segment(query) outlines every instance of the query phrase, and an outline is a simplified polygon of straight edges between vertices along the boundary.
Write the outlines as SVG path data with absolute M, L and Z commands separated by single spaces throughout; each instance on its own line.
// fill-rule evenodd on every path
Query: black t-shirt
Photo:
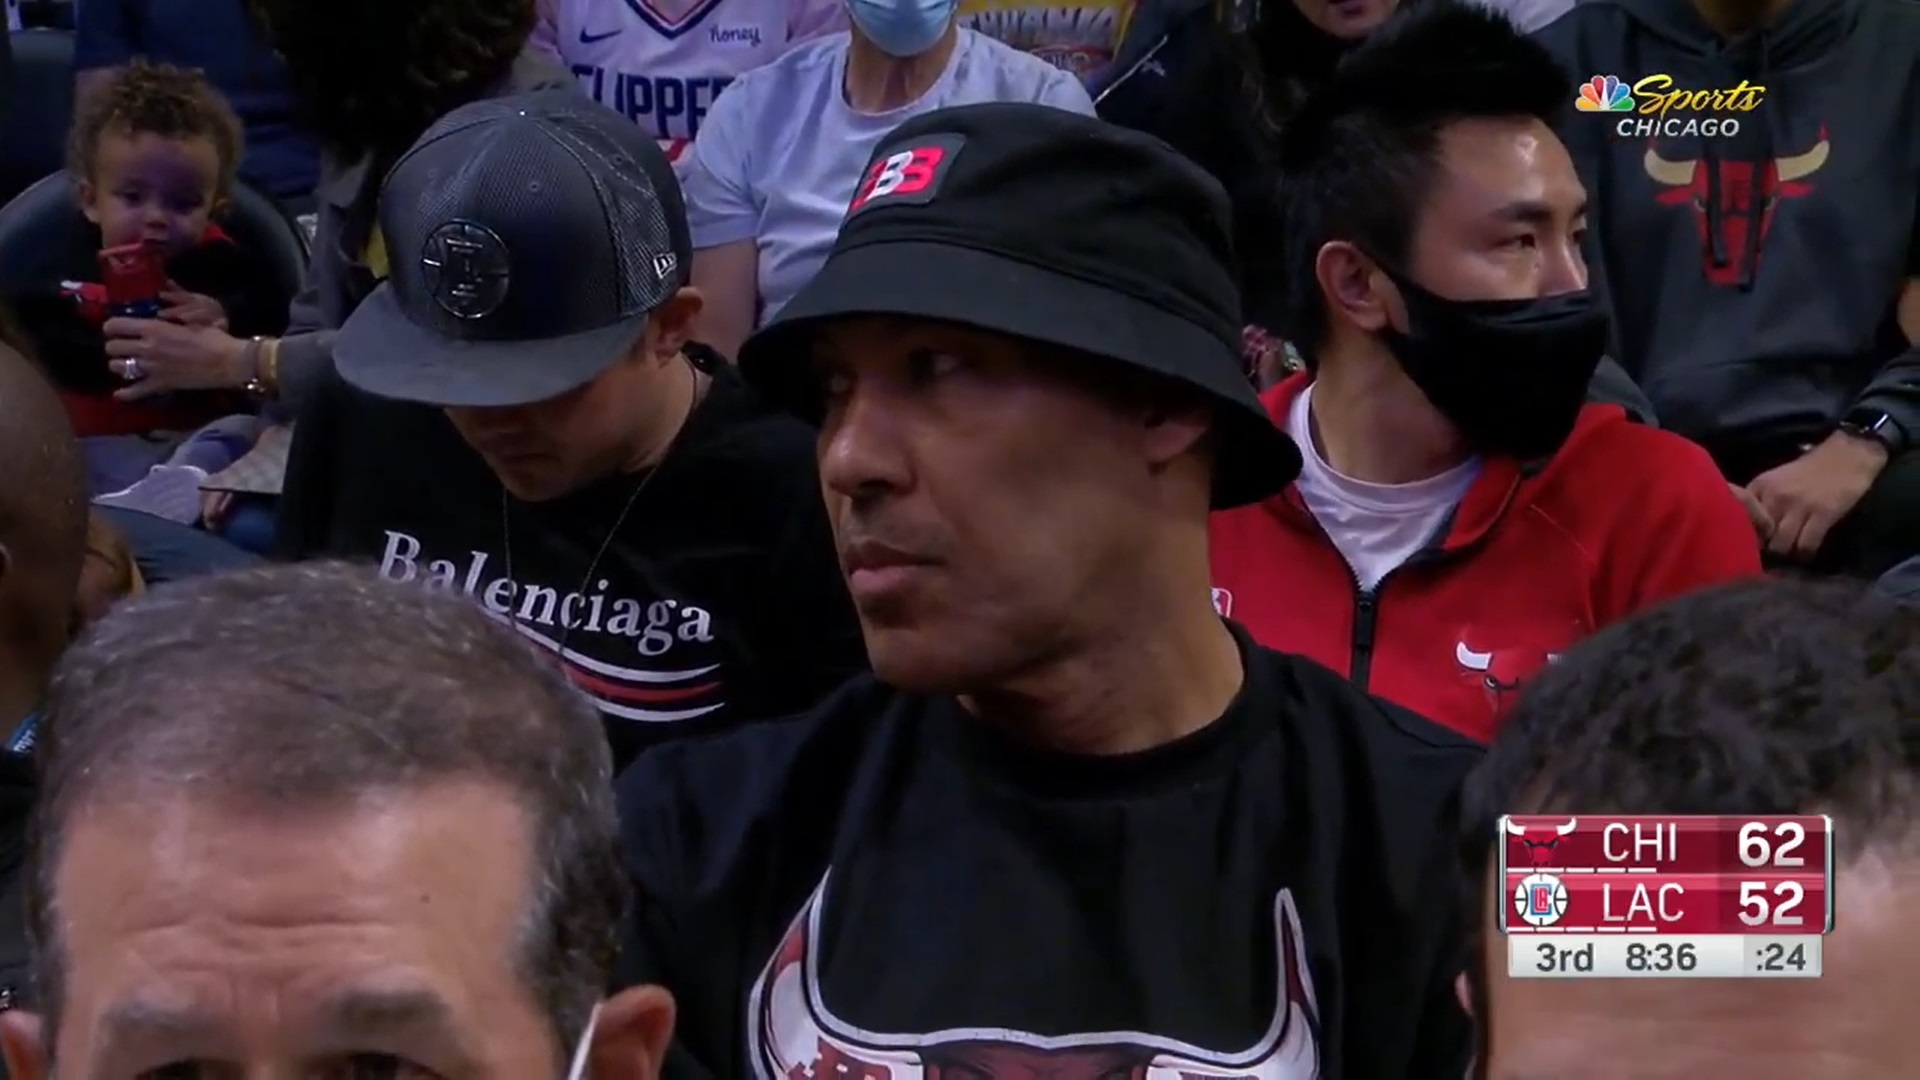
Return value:
M 1458 1078 L 1466 1067 L 1470 1031 L 1451 989 L 1466 943 L 1451 863 L 1454 790 L 1479 751 L 1454 734 L 1358 691 L 1330 671 L 1239 637 L 1248 673 L 1242 692 L 1218 722 L 1171 745 L 1116 758 L 1071 757 L 1018 748 L 969 718 L 952 700 L 907 696 L 863 677 L 796 722 L 668 746 L 642 757 L 619 781 L 624 853 L 640 894 L 621 959 L 621 984 L 663 983 L 678 1002 L 677 1043 L 667 1075 L 733 1077 L 1256 1077 L 1262 1080 Z
M 384 576 L 463 590 L 547 649 L 563 653 L 565 669 L 603 711 L 618 765 L 659 740 L 804 711 L 866 665 L 858 624 L 840 573 L 819 489 L 809 428 L 764 406 L 725 362 L 702 355 L 713 380 L 707 394 L 655 474 L 620 474 L 550 502 L 530 504 L 506 498 L 498 481 L 437 409 L 379 399 L 334 382 L 303 408 L 289 462 L 280 519 L 283 554 L 375 560 Z

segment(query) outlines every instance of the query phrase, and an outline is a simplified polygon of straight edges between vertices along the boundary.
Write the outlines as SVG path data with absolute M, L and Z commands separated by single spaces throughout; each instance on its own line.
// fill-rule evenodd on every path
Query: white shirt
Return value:
M 1435 476 L 1412 483 L 1385 485 L 1356 480 L 1338 473 L 1323 459 L 1312 433 L 1310 383 L 1291 404 L 1284 428 L 1301 450 L 1302 468 L 1297 484 L 1303 502 L 1347 562 L 1361 590 L 1371 592 L 1385 576 L 1431 542 L 1477 476 L 1481 461 L 1476 457 Z
M 765 66 L 741 76 L 711 110 L 683 167 L 682 178 L 693 247 L 698 250 L 754 239 L 758 255 L 759 325 L 772 316 L 816 273 L 824 261 L 871 153 L 884 136 L 908 118 L 941 108 L 987 102 L 1031 102 L 1093 115 L 1092 101 L 1075 77 L 1039 59 L 963 28 L 947 66 L 927 92 L 909 105 L 880 114 L 857 113 L 845 100 L 843 83 L 850 36 L 844 32 L 808 41 Z
M 539 0 L 539 15 L 530 42 L 569 67 L 589 95 L 626 116 L 660 141 L 671 159 L 677 161 L 698 132 L 721 91 L 739 74 L 771 61 L 799 41 L 846 27 L 845 9 L 841 0 Z

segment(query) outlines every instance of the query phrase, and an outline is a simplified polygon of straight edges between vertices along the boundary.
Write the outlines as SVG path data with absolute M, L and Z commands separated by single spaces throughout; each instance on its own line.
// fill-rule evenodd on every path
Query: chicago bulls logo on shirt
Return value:
M 965 142 L 964 137 L 957 135 L 932 135 L 905 146 L 898 146 L 882 153 L 871 162 L 857 188 L 848 210 L 849 215 L 883 205 L 898 204 L 925 204 L 933 200 Z
M 1124 1076 L 1130 1080 L 1312 1080 L 1319 1075 L 1318 1013 L 1299 920 L 1290 892 L 1282 889 L 1274 898 L 1278 989 L 1273 1020 L 1253 1045 L 1233 1053 L 1213 1051 L 1161 1036 L 1129 1031 L 1043 1036 L 998 1028 L 952 1028 L 928 1033 L 885 1033 L 862 1029 L 834 1015 L 822 995 L 818 965 L 821 909 L 828 882 L 824 879 L 795 919 L 752 989 L 748 1011 L 750 1060 L 753 1076 L 766 1080 L 812 1077 L 845 1080 L 931 1080 L 953 1076 L 1090 1080 Z
M 1485 690 L 1496 713 L 1503 712 L 1511 703 L 1511 697 L 1543 667 L 1558 660 L 1559 652 L 1539 647 L 1517 647 L 1477 652 L 1463 639 L 1456 643 L 1455 661 L 1462 671 Z
M 1701 238 L 1704 277 L 1716 286 L 1738 286 L 1752 279 L 1781 203 L 1807 196 L 1815 190 L 1809 179 L 1827 163 L 1831 150 L 1825 127 L 1807 150 L 1756 162 L 1665 158 L 1650 144 L 1642 163 L 1648 176 L 1667 189 L 1656 197 L 1662 205 L 1688 208 Z

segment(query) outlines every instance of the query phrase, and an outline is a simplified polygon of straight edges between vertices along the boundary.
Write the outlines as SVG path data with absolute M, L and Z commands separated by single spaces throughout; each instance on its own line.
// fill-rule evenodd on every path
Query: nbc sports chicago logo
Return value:
M 1681 86 L 1668 74 L 1656 72 L 1630 84 L 1613 74 L 1595 75 L 1579 86 L 1575 106 L 1579 112 L 1614 115 L 1613 133 L 1622 138 L 1656 138 L 1671 139 L 1737 136 L 1741 127 L 1741 115 L 1757 110 L 1768 89 L 1743 79 L 1734 85 L 1715 88 Z

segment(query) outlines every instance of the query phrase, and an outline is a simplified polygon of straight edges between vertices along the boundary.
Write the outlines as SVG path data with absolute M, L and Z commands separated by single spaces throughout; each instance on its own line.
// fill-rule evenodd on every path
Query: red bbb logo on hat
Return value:
M 883 204 L 926 204 L 936 196 L 965 140 L 960 135 L 929 137 L 912 146 L 895 150 L 875 159 L 868 168 L 848 209 L 849 215 Z

